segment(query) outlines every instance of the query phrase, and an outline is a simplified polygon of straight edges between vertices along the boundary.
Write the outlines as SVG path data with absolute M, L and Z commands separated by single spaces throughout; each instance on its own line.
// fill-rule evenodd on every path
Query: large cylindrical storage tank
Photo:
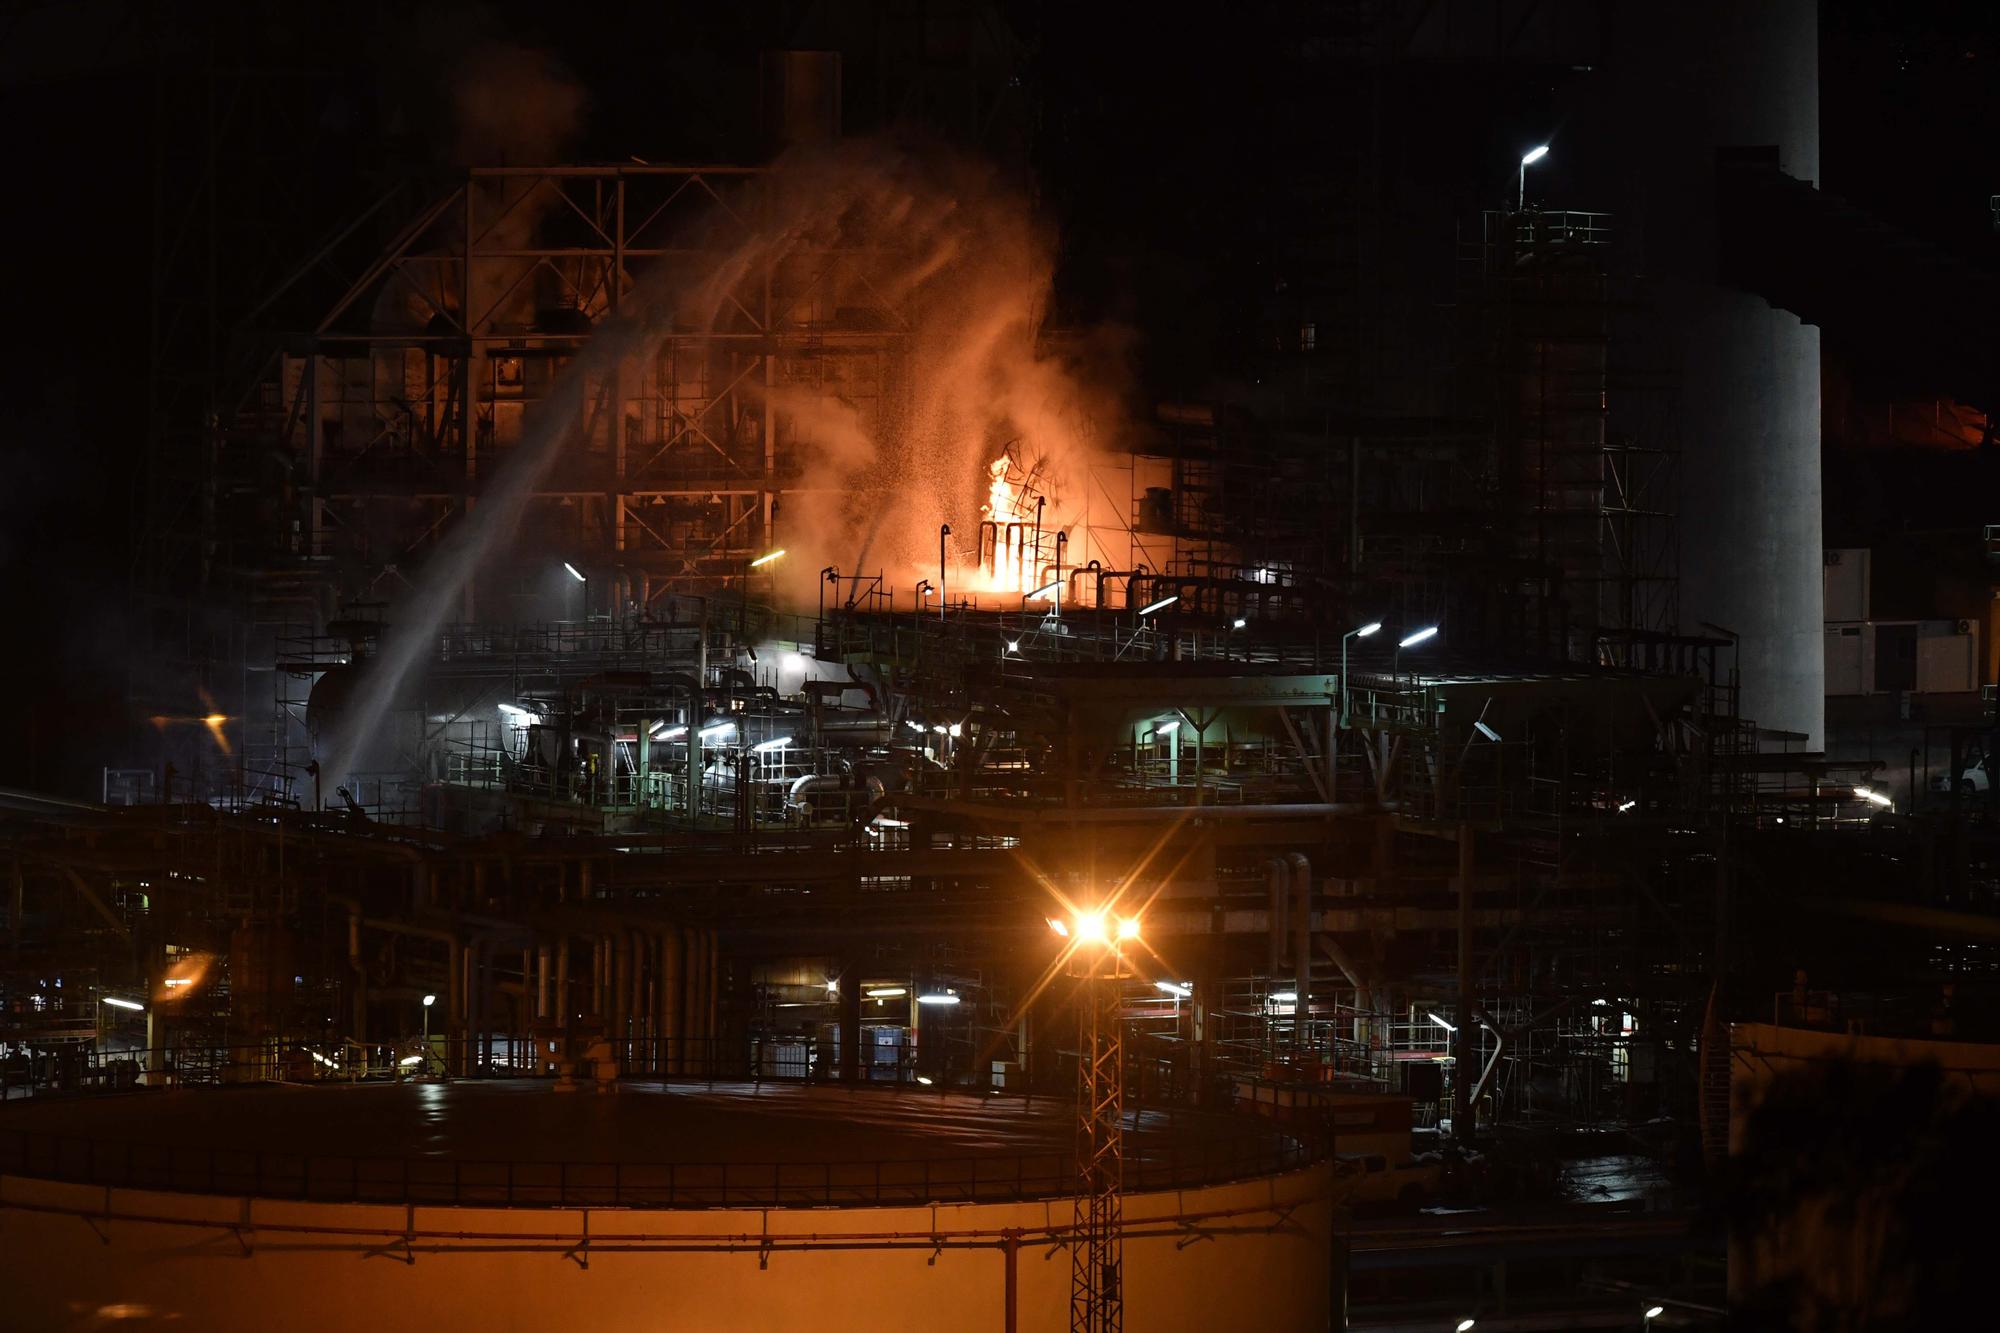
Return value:
M 522 1081 L 173 1092 L 0 1108 L 0 1267 L 10 1331 L 95 1327 L 200 1329 L 204 1333 L 437 1330 L 698 1329 L 706 1333 L 936 1333 L 937 1329 L 1057 1333 L 1070 1325 L 1074 1109 L 1051 1101 L 772 1084 L 624 1085 L 615 1096 Z M 1123 1326 L 1160 1333 L 1256 1328 L 1261 1333 L 1319 1333 L 1327 1327 L 1334 1215 L 1330 1164 L 1272 1122 L 1153 1109 L 1133 1125 L 1121 1201 Z M 634 1153 L 675 1152 L 678 1163 L 635 1160 Z
M 1733 633 L 1742 688 L 1738 711 L 1764 727 L 1802 734 L 1815 750 L 1823 743 L 1824 695 L 1819 331 L 1753 293 L 1725 288 L 1716 281 L 1717 237 L 1730 222 L 1716 210 L 1718 153 L 1774 148 L 1780 170 L 1806 182 L 1819 180 L 1818 18 L 1816 0 L 1702 0 L 1690 5 L 1620 8 L 1611 56 L 1618 64 L 1609 123 L 1591 130 L 1604 151 L 1623 160 L 1637 186 L 1630 215 L 1649 278 L 1649 329 L 1663 371 L 1675 379 L 1679 412 L 1679 622 L 1684 633 Z

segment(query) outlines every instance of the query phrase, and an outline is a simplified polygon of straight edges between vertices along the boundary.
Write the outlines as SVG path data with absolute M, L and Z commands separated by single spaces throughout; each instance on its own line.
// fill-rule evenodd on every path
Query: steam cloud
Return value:
M 656 357 L 670 330 L 714 327 L 745 283 L 766 270 L 816 273 L 793 308 L 777 310 L 776 319 L 797 325 L 842 308 L 885 307 L 906 340 L 906 390 L 866 402 L 782 383 L 771 391 L 779 430 L 805 461 L 777 519 L 785 592 L 796 605 L 812 605 L 821 566 L 876 573 L 903 587 L 936 572 L 938 525 L 954 528 L 952 588 L 965 587 L 994 460 L 1007 452 L 1050 499 L 1043 531 L 1071 529 L 1070 564 L 1089 558 L 1079 521 L 1091 463 L 1104 448 L 1098 423 L 1117 420 L 1114 381 L 1038 352 L 1037 335 L 1050 290 L 1052 237 L 1034 221 L 1026 201 L 989 170 L 965 160 L 852 143 L 793 153 L 767 180 L 773 196 L 749 236 L 694 278 L 649 278 L 594 335 L 527 428 L 511 459 L 471 515 L 446 537 L 396 618 L 391 636 L 326 747 L 325 772 L 348 776 L 365 739 L 378 730 L 408 673 L 425 657 L 469 580 L 516 528 L 535 491 L 597 404 L 586 403 L 585 384 L 601 383 L 623 359 L 635 369 Z

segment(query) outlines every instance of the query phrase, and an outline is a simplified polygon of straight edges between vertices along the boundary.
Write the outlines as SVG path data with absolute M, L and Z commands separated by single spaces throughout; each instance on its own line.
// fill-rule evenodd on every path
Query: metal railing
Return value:
M 805 1162 L 502 1161 L 270 1152 L 116 1141 L 0 1126 L 0 1174 L 101 1186 L 319 1202 L 527 1207 L 612 1207 L 677 1208 L 881 1205 L 1020 1201 L 1064 1196 L 1075 1189 L 1075 1159 L 1067 1153 L 978 1154 L 961 1157 Z M 1216 1133 L 1212 1124 L 1195 1136 L 1168 1133 L 1128 1146 L 1124 1167 L 1125 1189 L 1143 1191 L 1204 1186 L 1301 1169 L 1325 1155 L 1315 1138 L 1268 1131 Z

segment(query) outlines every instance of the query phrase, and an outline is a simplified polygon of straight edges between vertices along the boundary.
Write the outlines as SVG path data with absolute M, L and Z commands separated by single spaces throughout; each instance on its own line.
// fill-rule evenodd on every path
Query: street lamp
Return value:
M 1395 655 L 1392 661 L 1392 676 L 1399 679 L 1400 661 L 1400 654 L 1402 650 L 1418 645 L 1434 637 L 1439 631 L 1439 626 L 1432 625 L 1408 634 L 1399 641 Z
M 1645 1326 L 1649 1331 L 1653 1320 L 1664 1313 L 1664 1305 L 1655 1304 L 1646 1310 L 1643 1315 Z
M 1520 159 L 1519 192 L 1517 202 L 1517 213 L 1525 210 L 1525 172 L 1527 167 L 1539 161 L 1547 155 L 1550 150 L 1546 143 L 1530 150 Z
M 1348 726 L 1351 695 L 1349 688 L 1348 659 L 1348 642 L 1355 637 L 1370 637 L 1382 628 L 1380 621 L 1371 621 L 1344 634 L 1341 643 L 1342 656 L 1340 681 L 1341 701 L 1339 724 L 1336 728 L 1333 744 L 1330 748 L 1330 762 L 1328 777 L 1328 793 L 1331 798 L 1336 794 L 1339 733 Z
M 577 595 L 580 601 L 587 598 L 587 577 L 570 562 L 564 561 L 562 567 L 578 586 Z M 587 613 L 587 602 L 580 609 Z M 567 611 L 568 595 L 565 598 Z
M 436 994 L 428 993 L 422 996 L 423 1024 L 424 1068 L 428 1074 L 428 1065 L 431 1049 L 428 1034 L 429 1013 L 436 1000 Z

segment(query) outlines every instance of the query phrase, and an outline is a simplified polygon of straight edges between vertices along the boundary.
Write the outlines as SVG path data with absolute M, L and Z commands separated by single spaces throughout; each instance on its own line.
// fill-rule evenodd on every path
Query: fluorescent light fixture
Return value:
M 735 722 L 726 721 L 712 724 L 703 728 L 699 733 L 700 738 L 704 740 L 726 736 L 735 731 Z
M 866 998 L 879 1000 L 889 998 L 899 998 L 907 995 L 907 989 L 903 987 L 876 987 L 863 991 Z
M 1353 631 L 1354 637 L 1368 637 L 1378 632 L 1382 627 L 1381 621 L 1367 623 Z
M 674 740 L 684 738 L 689 728 L 683 725 L 677 725 L 656 730 L 652 734 L 654 740 Z
M 1170 720 L 1157 727 L 1153 733 L 1157 736 L 1169 736 L 1178 730 L 1181 724 L 1179 720 Z
M 422 1005 L 426 1008 L 433 1006 L 436 1000 L 436 994 L 425 994 L 422 998 Z
M 755 744 L 752 748 L 753 752 L 761 753 L 781 749 L 791 744 L 794 737 L 786 735 Z
M 759 568 L 775 561 L 786 554 L 785 549 L 780 548 L 754 559 L 750 563 L 749 568 Z
M 1447 1021 L 1435 1012 L 1429 1012 L 1428 1016 L 1432 1022 L 1449 1032 L 1454 1032 L 1458 1029 L 1453 1024 Z
M 1247 623 L 1247 619 L 1239 617 L 1233 620 L 1232 625 L 1232 629 L 1242 629 L 1246 627 Z
M 909 822 L 884 815 L 878 815 L 872 822 L 876 827 L 901 829 L 910 827 Z
M 1180 998 L 1189 998 L 1192 993 L 1192 983 L 1186 982 L 1155 981 L 1156 988 L 1164 993 Z
M 1879 806 L 1887 808 L 1893 805 L 1892 799 L 1886 795 L 1864 786 L 1858 786 L 1853 789 L 1855 795 Z
M 1435 636 L 1438 632 L 1438 626 L 1429 626 L 1409 634 L 1399 642 L 1398 648 L 1407 648 L 1427 640 Z
M 574 565 L 564 561 L 563 567 L 573 579 L 580 583 L 587 582 L 586 576 L 579 571 Z
M 1168 596 L 1141 608 L 1138 614 L 1142 617 L 1154 614 L 1179 601 L 1178 594 Z
M 1050 600 L 1055 600 L 1055 595 L 1061 587 L 1061 581 L 1057 580 L 1038 588 L 1027 594 L 1027 598 L 1046 598 Z
M 1617 805 L 1617 813 L 1625 813 L 1636 807 L 1637 803 L 1636 799 L 1628 799 Z
M 168 988 L 184 987 L 191 984 L 190 979 L 184 978 L 169 978 L 164 980 L 164 986 Z
M 1053 932 L 1060 937 L 1068 938 L 1070 934 L 1068 927 L 1060 920 L 1054 917 L 1050 917 L 1045 919 Z
M 1293 991 L 1280 991 L 1271 993 L 1268 998 L 1270 1002 L 1278 1004 L 1297 1004 L 1297 994 Z
M 1475 721 L 1474 726 L 1476 731 L 1490 741 L 1495 742 L 1500 742 L 1502 738 L 1497 731 L 1483 721 Z
M 1549 145 L 1544 144 L 1533 148 L 1522 156 L 1521 165 L 1532 165 L 1547 155 L 1550 150 Z M 1465 1328 L 1470 1326 L 1470 1321 L 1466 1322 Z
M 947 992 L 921 995 L 917 997 L 917 1003 L 925 1005 L 942 1006 L 954 1006 L 961 1003 L 961 997 L 954 993 Z
M 407 1067 L 422 1063 L 424 1058 L 422 1055 L 412 1055 L 402 1058 L 399 1062 L 400 1066 Z
M 1136 918 L 1123 918 L 1118 921 L 1117 932 L 1117 937 L 1122 940 L 1136 939 L 1140 932 L 1140 921 Z
M 141 1003 L 114 996 L 102 996 L 103 1003 L 122 1009 L 143 1012 L 144 1007 Z

